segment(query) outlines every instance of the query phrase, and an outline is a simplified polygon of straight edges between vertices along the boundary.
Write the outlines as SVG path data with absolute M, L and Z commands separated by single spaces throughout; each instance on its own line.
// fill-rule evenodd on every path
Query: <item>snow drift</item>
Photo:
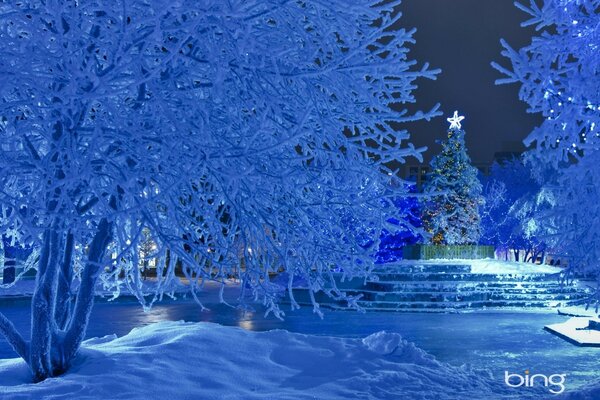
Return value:
M 524 398 L 528 395 L 543 398 L 548 392 L 512 389 L 504 385 L 501 377 L 492 378 L 488 372 L 453 366 L 439 362 L 395 333 L 380 332 L 363 339 L 354 339 L 306 335 L 280 330 L 256 332 L 209 323 L 162 322 L 134 329 L 124 337 L 111 336 L 86 340 L 72 367 L 66 375 L 32 385 L 30 374 L 24 362 L 18 359 L 0 360 L 0 398 L 5 399 L 52 399 L 65 398 L 88 399 L 147 399 L 151 398 L 204 399 L 402 399 Z

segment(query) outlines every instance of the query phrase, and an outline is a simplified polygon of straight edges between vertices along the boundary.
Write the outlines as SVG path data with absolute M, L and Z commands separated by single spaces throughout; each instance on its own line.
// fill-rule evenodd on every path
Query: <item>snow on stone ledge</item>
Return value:
M 436 361 L 433 357 L 403 339 L 397 334 L 381 332 L 362 339 L 356 339 L 303 335 L 281 330 L 254 332 L 208 323 L 162 322 L 133 330 L 122 338 L 107 337 L 86 341 L 73 367 L 66 375 L 36 384 L 28 383 L 30 378 L 25 364 L 17 359 L 0 360 L 0 398 L 5 399 L 154 399 L 422 399 L 444 399 L 524 398 L 535 395 L 536 391 L 507 388 L 501 377 L 492 378 L 488 372 L 467 367 L 456 367 Z
M 400 264 L 417 264 L 421 265 L 436 264 L 461 265 L 471 265 L 471 273 L 486 274 L 550 274 L 562 272 L 564 268 L 547 265 L 541 265 L 530 263 L 507 261 L 492 259 L 443 259 L 421 260 L 404 260 L 397 263 Z M 390 266 L 395 264 L 391 263 Z
M 600 331 L 594 330 L 586 329 L 592 320 L 593 321 L 600 324 L 600 320 L 596 318 L 584 317 L 574 317 L 563 323 L 552 324 L 545 326 L 546 330 L 578 346 L 600 347 Z
M 564 270 L 562 268 L 548 265 L 539 265 L 531 263 L 514 262 L 491 259 L 483 259 L 481 260 L 464 260 L 463 262 L 470 264 L 472 273 L 493 274 L 536 274 L 540 273 L 549 274 L 558 273 Z

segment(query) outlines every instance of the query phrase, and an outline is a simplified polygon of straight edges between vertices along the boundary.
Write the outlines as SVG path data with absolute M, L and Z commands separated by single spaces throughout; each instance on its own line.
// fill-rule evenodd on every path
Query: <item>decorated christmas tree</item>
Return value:
M 481 195 L 482 187 L 477 176 L 478 170 L 472 166 L 466 150 L 464 138 L 465 133 L 460 123 L 464 118 L 455 111 L 454 116 L 447 119 L 450 124 L 446 140 L 442 143 L 442 151 L 432 159 L 430 165 L 431 169 L 423 191 L 427 195 L 423 209 L 423 220 L 426 231 L 431 234 L 431 242 L 436 245 L 447 244 L 453 245 L 472 244 L 477 244 L 481 234 L 480 229 L 480 222 L 479 207 L 483 200 Z

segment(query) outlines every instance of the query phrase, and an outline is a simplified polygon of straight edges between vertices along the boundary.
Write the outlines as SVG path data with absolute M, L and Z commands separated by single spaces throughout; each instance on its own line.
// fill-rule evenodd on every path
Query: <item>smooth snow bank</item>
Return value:
M 70 371 L 66 375 L 36 384 L 28 383 L 29 375 L 24 363 L 16 359 L 0 361 L 0 399 L 9 399 L 260 399 L 465 399 L 526 398 L 535 394 L 541 399 L 549 394 L 544 390 L 507 388 L 501 377 L 492 378 L 488 372 L 450 366 L 440 362 L 394 333 L 379 332 L 362 340 L 297 334 L 282 330 L 255 332 L 209 323 L 162 322 L 133 330 L 122 338 L 108 337 L 88 340 Z
M 413 263 L 417 262 L 424 265 L 431 264 L 441 264 L 441 263 L 453 265 L 471 265 L 471 273 L 490 274 L 522 274 L 557 273 L 562 272 L 564 268 L 547 265 L 536 265 L 538 264 L 498 260 L 494 259 L 478 259 L 474 260 L 464 259 L 433 259 L 435 260 L 415 261 L 403 261 L 403 263 Z

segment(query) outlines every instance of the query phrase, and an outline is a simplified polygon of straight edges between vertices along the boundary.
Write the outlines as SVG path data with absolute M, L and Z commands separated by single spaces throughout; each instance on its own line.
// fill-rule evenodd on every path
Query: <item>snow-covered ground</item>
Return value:
M 121 339 L 111 336 L 86 341 L 74 365 L 66 375 L 36 384 L 29 383 L 30 376 L 24 363 L 18 359 L 0 360 L 0 399 L 11 399 L 262 399 L 447 399 L 544 398 L 548 396 L 548 388 L 510 388 L 501 381 L 492 379 L 486 371 L 454 366 L 439 362 L 397 334 L 381 332 L 359 339 L 306 335 L 280 330 L 256 332 L 209 323 L 162 322 L 133 330 Z
M 0 399 L 255 399 L 493 399 L 562 398 L 549 393 L 547 387 L 511 388 L 504 383 L 502 373 L 505 368 L 516 373 L 528 368 L 537 372 L 568 373 L 566 399 L 600 399 L 600 387 L 594 364 L 600 349 L 578 348 L 541 330 L 546 320 L 565 321 L 566 317 L 545 317 L 541 314 L 510 315 L 483 313 L 438 316 L 329 312 L 325 319 L 312 321 L 305 313 L 289 313 L 282 328 L 310 333 L 304 334 L 280 330 L 253 332 L 211 323 L 153 322 L 168 319 L 214 319 L 228 310 L 217 304 L 216 287 L 209 286 L 200 299 L 213 310 L 202 314 L 194 303 L 159 305 L 141 316 L 131 314 L 130 308 L 141 309 L 135 304 L 99 304 L 96 311 L 106 311 L 100 318 L 105 326 L 93 335 L 117 332 L 124 335 L 135 324 L 149 324 L 118 339 L 114 336 L 87 340 L 74 366 L 65 376 L 32 385 L 26 365 L 18 359 L 0 360 Z M 558 268 L 528 264 L 463 260 L 481 273 L 501 273 L 554 272 Z M 274 319 L 240 318 L 232 311 L 220 322 L 257 330 L 279 328 Z M 20 330 L 27 332 L 27 306 L 6 305 Z M 381 329 L 394 329 L 444 361 L 436 361 L 424 351 L 405 341 L 396 333 L 366 335 Z M 122 319 L 130 324 L 126 331 L 112 326 Z M 565 311 L 593 313 L 577 307 Z M 457 260 L 446 260 L 456 265 Z
M 90 338 L 115 332 L 126 337 L 110 342 L 94 340 L 87 343 L 73 369 L 64 377 L 36 385 L 29 384 L 26 367 L 18 360 L 0 360 L 0 399 L 107 399 L 122 398 L 209 399 L 213 398 L 234 399 L 260 398 L 271 399 L 418 399 L 439 398 L 456 399 L 537 398 L 544 399 L 557 397 L 535 388 L 506 388 L 503 381 L 503 371 L 522 372 L 526 369 L 543 374 L 567 373 L 566 390 L 572 391 L 598 380 L 597 364 L 600 348 L 577 347 L 543 330 L 544 325 L 565 322 L 569 317 L 538 310 L 518 313 L 484 311 L 460 314 L 417 314 L 328 312 L 322 321 L 307 308 L 288 313 L 284 321 L 263 317 L 261 313 L 244 316 L 224 305 L 210 304 L 211 312 L 201 312 L 195 303 L 189 301 L 171 301 L 159 304 L 147 312 L 130 299 L 124 302 L 97 304 L 90 323 Z M 381 330 L 396 332 L 437 358 L 440 362 L 424 362 L 428 357 L 404 342 L 393 356 L 367 353 L 361 339 Z M 4 311 L 22 333 L 29 330 L 28 305 L 24 302 L 7 306 Z M 193 321 L 212 321 L 256 331 L 272 330 L 267 332 L 246 332 L 212 323 L 186 324 L 160 321 L 182 319 Z M 371 342 L 371 348 L 387 343 L 400 343 L 397 335 L 389 335 L 386 340 Z M 15 357 L 10 349 L 4 350 L 1 358 Z M 133 326 L 148 325 L 126 336 Z M 251 387 L 258 388 L 252 395 Z

